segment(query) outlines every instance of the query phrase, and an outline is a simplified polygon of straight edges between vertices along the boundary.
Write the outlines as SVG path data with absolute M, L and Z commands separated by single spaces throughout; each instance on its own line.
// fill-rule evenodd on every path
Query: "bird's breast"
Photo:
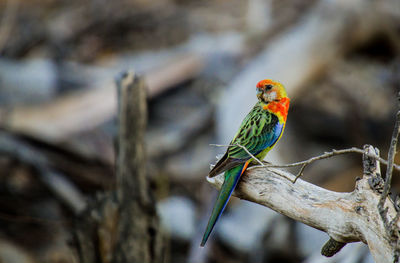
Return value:
M 272 113 L 276 114 L 278 117 L 280 122 L 286 122 L 288 112 L 290 101 L 291 100 L 287 97 L 285 97 L 278 101 L 273 101 L 263 106 L 263 109 L 266 110 L 270 111 Z

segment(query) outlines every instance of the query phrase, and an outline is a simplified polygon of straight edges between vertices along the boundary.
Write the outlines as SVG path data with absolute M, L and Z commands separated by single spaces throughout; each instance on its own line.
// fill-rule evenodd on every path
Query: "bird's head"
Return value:
M 287 94 L 282 84 L 278 82 L 268 79 L 266 79 L 264 80 L 259 81 L 256 87 L 257 93 L 257 97 L 259 100 L 264 102 L 268 104 L 269 103 L 273 101 L 279 102 L 282 99 L 287 97 Z

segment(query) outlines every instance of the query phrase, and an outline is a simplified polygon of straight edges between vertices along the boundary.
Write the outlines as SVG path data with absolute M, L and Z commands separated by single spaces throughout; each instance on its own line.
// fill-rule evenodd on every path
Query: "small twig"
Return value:
M 302 176 L 303 172 L 306 167 L 307 166 L 316 161 L 319 160 L 330 158 L 334 156 L 343 154 L 354 153 L 364 154 L 372 158 L 376 158 L 379 162 L 383 164 L 388 165 L 388 162 L 384 159 L 376 155 L 364 152 L 364 150 L 355 147 L 351 147 L 353 148 L 339 150 L 335 150 L 335 149 L 330 152 L 325 152 L 325 153 L 318 156 L 312 157 L 306 160 L 289 164 L 280 165 L 268 164 L 263 164 L 264 167 L 281 168 L 286 168 L 293 167 L 302 166 L 296 176 L 293 182 L 294 184 L 298 178 Z M 400 165 L 393 164 L 393 166 L 396 170 L 400 171 Z M 251 169 L 256 168 L 260 166 L 254 166 L 250 168 L 248 169 Z
M 368 153 L 366 153 L 361 149 L 354 147 L 348 149 L 336 150 L 334 149 L 330 152 L 325 152 L 324 154 L 309 158 L 309 159 L 302 161 L 289 164 L 282 165 L 264 164 L 264 166 L 276 168 L 283 168 L 300 166 L 302 165 L 311 163 L 318 160 L 325 159 L 338 155 L 350 153 L 355 153 L 364 154 L 364 153 L 368 156 L 372 158 L 376 158 L 379 162 L 385 165 L 387 165 L 387 161 L 384 159 L 376 155 Z M 393 166 L 396 170 L 400 171 L 400 165 L 394 164 Z
M 388 156 L 388 161 L 385 180 L 384 189 L 383 191 L 380 199 L 378 205 L 379 212 L 385 225 L 385 226 L 389 227 L 386 217 L 386 213 L 384 209 L 384 205 L 386 198 L 388 195 L 390 190 L 393 170 L 394 164 L 394 160 L 396 152 L 398 137 L 400 130 L 400 110 L 396 115 L 396 119 L 395 126 L 393 132 L 390 146 Z
M 302 166 L 301 167 L 299 171 L 296 175 L 295 179 L 293 181 L 294 184 L 296 182 L 298 178 L 302 176 L 305 168 L 308 164 L 307 163 Z
M 210 144 L 211 146 L 222 147 L 226 147 L 237 146 L 245 150 L 248 155 L 253 159 L 258 162 L 261 166 L 265 166 L 262 161 L 261 161 L 252 154 L 250 153 L 246 147 L 239 144 L 229 145 L 214 144 Z
M 394 257 L 393 262 L 399 262 L 400 252 L 400 238 L 398 225 L 397 223 L 400 217 L 400 211 L 397 211 L 396 216 L 389 223 L 387 216 L 388 208 L 385 208 L 385 202 L 389 194 L 390 190 L 394 164 L 394 160 L 396 153 L 398 138 L 400 130 L 400 111 L 398 111 L 396 115 L 396 119 L 395 126 L 393 132 L 389 150 L 388 155 L 388 162 L 385 179 L 384 188 L 379 200 L 378 207 L 379 214 L 381 218 L 386 231 L 391 240 L 394 250 Z

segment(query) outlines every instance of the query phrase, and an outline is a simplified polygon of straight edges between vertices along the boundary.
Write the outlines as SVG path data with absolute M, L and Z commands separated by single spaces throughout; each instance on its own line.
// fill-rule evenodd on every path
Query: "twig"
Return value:
M 248 155 L 253 159 L 258 162 L 261 166 L 265 166 L 264 163 L 257 158 L 252 154 L 250 153 L 246 147 L 239 144 L 229 145 L 214 144 L 210 144 L 211 146 L 222 147 L 226 147 L 237 146 L 245 150 Z
M 366 152 L 364 152 L 364 150 L 354 147 L 348 149 L 336 150 L 334 149 L 330 152 L 325 152 L 325 153 L 318 156 L 312 157 L 306 160 L 289 164 L 280 165 L 268 164 L 263 164 L 262 166 L 266 167 L 279 168 L 286 168 L 293 167 L 302 166 L 296 176 L 293 182 L 294 184 L 298 178 L 302 175 L 305 168 L 305 167 L 318 160 L 320 160 L 330 158 L 334 156 L 343 154 L 354 153 L 364 154 L 372 158 L 376 158 L 379 162 L 383 164 L 388 165 L 388 162 L 384 159 L 376 155 Z M 400 171 L 400 165 L 393 164 L 393 166 L 396 170 Z M 250 169 L 255 168 L 260 166 L 254 166 L 252 167 L 248 169 Z
M 384 210 L 384 206 L 385 200 L 388 195 L 390 190 L 393 170 L 394 164 L 394 160 L 400 128 L 400 110 L 396 115 L 396 119 L 395 126 L 393 132 L 390 146 L 388 156 L 388 161 L 385 180 L 384 189 L 381 196 L 378 206 L 379 212 L 385 225 L 385 226 L 389 227 L 386 217 L 386 214 Z
M 394 160 L 396 153 L 398 138 L 400 130 L 400 111 L 398 111 L 396 115 L 396 119 L 395 126 L 393 132 L 390 146 L 388 154 L 388 162 L 385 179 L 384 188 L 379 200 L 378 205 L 378 210 L 386 231 L 391 240 L 394 250 L 394 255 L 393 262 L 399 262 L 400 252 L 400 242 L 399 229 L 397 223 L 400 217 L 400 211 L 397 211 L 396 216 L 389 223 L 388 221 L 387 214 L 388 210 L 385 206 L 385 202 L 389 194 L 390 190 L 394 164 Z

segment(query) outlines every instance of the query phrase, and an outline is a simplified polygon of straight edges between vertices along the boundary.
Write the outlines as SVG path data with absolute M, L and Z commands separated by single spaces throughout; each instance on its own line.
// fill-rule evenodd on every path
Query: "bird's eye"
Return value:
M 268 90 L 272 89 L 273 87 L 274 86 L 270 84 L 266 84 L 268 85 L 265 85 L 265 89 Z

